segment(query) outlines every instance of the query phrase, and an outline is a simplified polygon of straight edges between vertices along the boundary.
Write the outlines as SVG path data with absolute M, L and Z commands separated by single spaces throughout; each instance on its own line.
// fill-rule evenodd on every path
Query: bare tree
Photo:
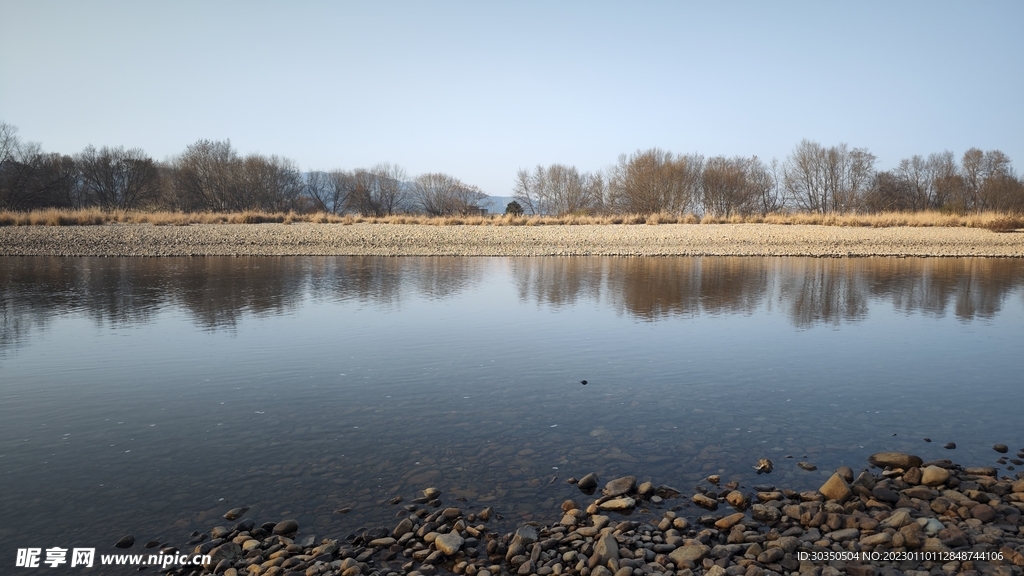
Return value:
M 861 198 L 871 182 L 874 171 L 875 156 L 863 148 L 849 149 L 846 144 L 826 148 L 815 142 L 803 140 L 789 157 L 784 168 L 784 178 L 785 186 L 800 208 L 811 212 L 826 213 L 851 211 L 856 209 Z
M 333 214 L 341 214 L 346 211 L 350 195 L 356 190 L 356 178 L 353 172 L 341 170 L 333 170 L 329 172 L 310 172 L 307 177 L 306 184 L 306 194 L 312 199 L 316 209 Z
M 581 173 L 574 167 L 556 164 L 545 168 L 538 165 L 532 173 L 525 170 L 518 171 L 513 197 L 532 214 L 555 214 L 559 215 L 596 212 L 601 210 L 606 186 L 600 174 Z
M 293 161 L 276 155 L 266 156 L 251 154 L 243 160 L 241 179 L 242 185 L 241 208 L 276 212 L 293 210 L 305 187 L 302 175 Z
M 644 151 L 638 151 L 630 156 L 621 155 L 617 164 L 611 171 L 609 179 L 609 205 L 620 211 L 646 214 L 658 212 L 682 213 L 692 210 L 699 198 L 703 158 L 698 155 L 677 156 L 657 148 Z
M 863 200 L 863 207 L 866 211 L 876 213 L 880 212 L 909 211 L 916 201 L 918 192 L 907 178 L 902 174 L 896 171 L 882 171 L 875 174 L 872 185 L 865 194 Z
M 757 210 L 763 216 L 785 210 L 787 206 L 787 199 L 780 175 L 780 168 L 777 159 L 772 159 L 771 163 L 767 165 L 756 156 L 752 157 L 748 166 L 748 175 L 755 199 Z
M 173 186 L 175 198 L 174 202 L 179 209 L 189 210 L 237 211 L 243 209 L 242 192 L 238 176 L 241 160 L 231 145 L 230 140 L 220 141 L 201 140 L 185 148 L 185 152 L 172 161 Z
M 982 151 L 974 147 L 963 155 L 961 173 L 963 177 L 968 203 L 968 209 L 979 211 L 992 210 L 999 211 L 1006 210 L 1015 203 L 1013 196 L 1016 186 L 1016 179 L 1009 157 L 999 150 Z
M 136 208 L 156 197 L 159 191 L 159 173 L 155 162 L 139 148 L 131 149 L 104 147 L 98 150 L 92 146 L 87 146 L 75 159 L 81 175 L 84 194 L 90 204 L 96 205 L 106 210 L 125 210 Z
M 391 215 L 407 207 L 408 203 L 408 196 L 405 171 L 397 165 L 382 163 L 369 170 L 362 169 L 356 170 L 353 176 L 353 188 L 347 199 L 346 208 L 364 215 L 380 216 Z
M 703 210 L 707 214 L 727 217 L 734 214 L 746 215 L 752 212 L 756 204 L 747 178 L 746 159 L 740 157 L 728 158 L 720 155 L 707 160 L 704 166 L 701 189 Z
M 459 214 L 463 215 L 480 211 L 480 203 L 488 197 L 476 187 L 464 183 L 452 176 L 440 173 L 429 173 L 418 176 L 414 183 L 413 193 L 416 201 L 420 208 L 428 214 L 437 216 Z

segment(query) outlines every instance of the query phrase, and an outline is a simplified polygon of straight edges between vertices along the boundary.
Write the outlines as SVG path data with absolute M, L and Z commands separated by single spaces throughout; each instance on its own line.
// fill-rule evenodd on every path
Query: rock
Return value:
M 944 524 L 936 518 L 922 518 L 917 521 L 918 524 L 923 530 L 927 536 L 935 536 L 940 531 L 945 528 Z
M 879 452 L 868 457 L 868 462 L 880 468 L 898 468 L 906 470 L 912 467 L 919 467 L 924 463 L 920 457 L 903 453 L 895 452 Z
M 633 476 L 625 476 L 608 482 L 602 492 L 605 496 L 614 497 L 630 493 L 636 487 L 636 478 Z
M 760 504 L 754 504 L 751 508 L 751 515 L 753 519 L 761 522 L 772 523 L 778 521 L 781 517 L 781 511 L 776 507 Z
M 441 495 L 441 491 L 435 487 L 428 487 L 422 491 L 423 496 L 428 500 L 433 500 L 437 498 Z
M 859 530 L 855 528 L 848 528 L 833 531 L 828 533 L 828 537 L 835 542 L 840 542 L 859 538 L 860 534 Z
M 708 556 L 711 550 L 708 546 L 701 544 L 688 544 L 675 549 L 668 555 L 678 568 L 686 565 L 687 562 L 691 562 L 696 563 Z
M 860 542 L 861 546 L 871 546 L 873 547 L 890 543 L 892 539 L 892 535 L 886 532 L 878 533 L 861 537 Z
M 299 526 L 296 520 L 292 519 L 286 519 L 277 523 L 271 532 L 275 535 L 287 535 L 296 532 Z
M 593 493 L 597 486 L 599 481 L 598 474 L 591 472 L 580 479 L 577 483 L 577 487 L 584 493 Z
M 889 517 L 884 520 L 880 523 L 880 526 L 898 529 L 913 522 L 909 509 L 901 508 L 892 512 Z
M 834 500 L 839 502 L 843 502 L 850 497 L 851 491 L 845 480 L 836 472 L 819 488 L 819 492 L 829 500 Z
M 721 478 L 720 475 L 711 475 L 706 478 L 706 481 L 714 485 L 718 486 L 720 482 Z
M 392 537 L 382 537 L 375 539 L 371 540 L 367 545 L 374 548 L 381 548 L 388 547 L 396 543 L 398 541 Z
M 949 442 L 944 445 L 945 450 L 946 449 L 954 449 L 957 447 L 956 446 L 955 442 Z
M 970 476 L 997 476 L 997 469 L 993 467 L 969 467 L 964 469 L 965 473 Z
M 1008 446 L 1004 444 L 996 444 L 992 447 L 996 452 L 1003 453 L 1007 453 L 1008 451 Z
M 240 507 L 227 511 L 222 517 L 227 520 L 233 521 L 241 517 L 243 514 L 249 510 L 249 507 Z
M 613 559 L 619 561 L 619 551 L 618 544 L 614 536 L 610 533 L 606 533 L 594 543 L 594 554 L 599 556 L 599 565 L 606 565 L 608 561 Z
M 927 466 L 922 471 L 920 483 L 926 486 L 936 487 L 944 484 L 949 477 L 950 474 L 948 470 L 937 466 Z
M 986 504 L 978 504 L 970 509 L 971 516 L 985 523 L 991 523 L 995 518 L 996 514 L 994 509 L 990 506 Z
M 728 530 L 743 520 L 745 514 L 741 512 L 732 514 L 718 520 L 714 524 L 716 527 L 722 530 Z
M 488 506 L 484 508 L 481 512 L 476 515 L 481 521 L 485 522 L 489 521 L 493 513 L 493 508 Z
M 392 537 L 396 538 L 396 539 L 409 532 L 413 532 L 414 525 L 411 519 L 405 518 L 398 524 L 392 532 Z
M 748 498 L 741 492 L 737 490 L 733 490 L 726 495 L 726 500 L 731 506 L 740 511 L 746 510 L 750 503 Z
M 801 469 L 808 471 L 813 471 L 817 470 L 817 466 L 805 461 L 802 461 L 797 464 Z
M 637 492 L 641 497 L 648 498 L 654 495 L 655 487 L 652 483 L 648 481 L 640 484 L 637 488 Z
M 598 505 L 599 509 L 604 510 L 617 511 L 630 510 L 636 507 L 636 502 L 633 498 L 625 497 L 617 498 L 603 502 Z
M 458 552 L 464 543 L 464 540 L 458 533 L 450 532 L 448 533 L 439 535 L 434 541 L 434 544 L 437 549 L 447 556 L 453 556 Z
M 241 555 L 241 547 L 237 544 L 233 542 L 228 542 L 213 549 L 209 552 L 209 562 L 204 563 L 203 567 L 210 571 L 224 561 L 232 562 Z
M 917 498 L 923 500 L 930 500 L 938 496 L 937 492 L 923 485 L 919 485 L 903 490 L 901 493 L 910 498 Z
M 135 539 L 133 535 L 126 535 L 121 538 L 113 545 L 117 548 L 125 549 L 129 548 L 134 545 Z
M 768 474 L 773 471 L 773 463 L 770 459 L 762 458 L 757 461 L 757 462 L 753 467 L 757 472 L 759 474 L 763 473 Z
M 917 467 L 912 467 L 904 472 L 903 476 L 903 480 L 907 483 L 911 485 L 916 485 L 921 483 L 922 476 L 922 472 L 921 468 Z
M 718 502 L 711 498 L 702 494 L 695 494 L 691 499 L 693 503 L 702 508 L 709 510 L 716 510 L 718 507 Z
M 517 529 L 513 538 L 513 542 L 520 542 L 525 547 L 537 541 L 538 537 L 537 531 L 533 526 L 525 525 Z
M 836 473 L 837 473 L 849 484 L 854 483 L 854 473 L 852 469 L 848 466 L 843 465 L 836 469 Z

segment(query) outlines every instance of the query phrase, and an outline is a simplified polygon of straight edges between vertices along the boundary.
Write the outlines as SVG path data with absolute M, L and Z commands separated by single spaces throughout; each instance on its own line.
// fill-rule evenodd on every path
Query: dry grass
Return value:
M 721 217 L 706 215 L 657 213 L 653 214 L 620 214 L 598 215 L 576 214 L 560 216 L 520 216 L 506 215 L 434 217 L 422 215 L 397 215 L 380 217 L 318 213 L 269 213 L 257 212 L 223 213 L 207 212 L 191 213 L 151 211 L 104 211 L 97 209 L 70 210 L 46 209 L 27 212 L 0 211 L 0 226 L 59 226 L 127 223 L 163 226 L 183 226 L 193 224 L 281 223 L 286 224 L 299 222 L 326 223 L 349 225 L 359 223 L 435 225 L 440 226 L 499 226 L 689 224 L 749 224 L 814 225 L 868 227 L 960 227 L 983 228 L 998 232 L 1010 232 L 1024 228 L 1024 215 L 991 212 L 963 215 L 948 214 L 933 211 L 908 213 L 900 212 L 873 214 L 832 214 L 786 213 L 750 216 Z

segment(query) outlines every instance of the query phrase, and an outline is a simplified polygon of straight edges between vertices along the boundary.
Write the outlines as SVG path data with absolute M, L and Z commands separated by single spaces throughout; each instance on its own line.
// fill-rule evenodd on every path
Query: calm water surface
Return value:
M 605 480 L 626 474 L 687 490 L 711 472 L 749 485 L 767 482 L 798 489 L 816 488 L 840 463 L 863 468 L 867 454 L 892 449 L 974 465 L 994 465 L 993 442 L 1024 449 L 1024 397 L 1020 380 L 1024 345 L 1024 261 L 987 259 L 615 258 L 270 258 L 110 259 L 0 258 L 0 565 L 12 565 L 16 547 L 95 546 L 105 550 L 123 534 L 183 544 L 191 530 L 209 530 L 229 508 L 246 505 L 258 522 L 297 517 L 303 534 L 341 538 L 361 527 L 391 524 L 402 507 L 385 504 L 394 495 L 410 500 L 428 485 L 442 489 L 445 501 L 473 511 L 490 504 L 509 523 L 557 520 L 559 503 L 580 493 L 563 480 L 595 471 Z M 764 456 L 777 464 L 771 477 L 755 476 L 751 465 Z M 795 465 L 802 459 L 820 468 L 808 473 Z

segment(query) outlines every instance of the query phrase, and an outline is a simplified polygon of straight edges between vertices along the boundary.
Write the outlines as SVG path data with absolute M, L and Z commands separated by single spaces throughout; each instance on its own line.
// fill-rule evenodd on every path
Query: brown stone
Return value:
M 728 530 L 744 519 L 745 514 L 741 512 L 738 512 L 717 520 L 714 525 L 718 528 L 724 530 Z
M 695 494 L 692 498 L 692 502 L 698 506 L 705 509 L 710 510 L 716 510 L 718 506 L 718 502 L 711 498 L 702 494 Z
M 927 466 L 922 472 L 920 483 L 926 486 L 936 487 L 944 484 L 949 477 L 950 474 L 948 470 L 937 466 Z
M 742 511 L 749 507 L 749 501 L 745 495 L 737 490 L 733 490 L 727 494 L 726 501 L 733 507 L 738 510 Z
M 986 504 L 978 504 L 970 509 L 971 516 L 986 523 L 990 523 L 996 518 L 996 512 L 992 507 Z
M 920 467 L 923 462 L 921 458 L 917 456 L 903 453 L 893 452 L 880 452 L 872 455 L 868 457 L 868 461 L 873 465 L 883 468 L 899 468 L 905 470 L 914 467 Z
M 846 482 L 838 473 L 834 473 L 818 490 L 826 499 L 842 502 L 849 498 L 851 494 L 849 487 Z
M 669 556 L 677 567 L 684 566 L 686 562 L 698 562 L 707 556 L 710 552 L 710 548 L 702 544 L 687 544 L 672 551 Z

